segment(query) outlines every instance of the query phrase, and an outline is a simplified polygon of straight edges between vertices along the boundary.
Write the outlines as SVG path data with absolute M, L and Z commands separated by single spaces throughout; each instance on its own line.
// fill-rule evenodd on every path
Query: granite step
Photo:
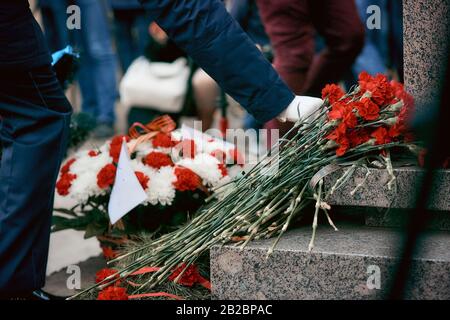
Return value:
M 417 190 L 424 173 L 423 169 L 415 167 L 406 167 L 402 168 L 395 168 L 394 173 L 396 177 L 396 188 L 389 189 L 387 185 L 391 178 L 386 169 L 370 169 L 370 174 L 365 182 L 359 190 L 353 195 L 351 194 L 358 184 L 362 183 L 366 176 L 367 170 L 362 168 L 357 170 L 354 174 L 342 187 L 338 189 L 326 200 L 330 205 L 391 208 L 410 209 L 415 207 L 415 199 Z M 436 175 L 436 179 L 433 187 L 430 191 L 430 199 L 428 208 L 431 210 L 450 212 L 450 170 L 439 170 Z M 335 183 L 344 173 L 344 168 L 325 177 L 324 182 L 326 188 L 330 189 Z
M 398 259 L 399 245 L 402 241 L 402 235 L 398 230 L 347 225 L 341 227 L 340 232 L 335 232 L 324 226 L 318 229 L 315 250 L 310 254 L 307 249 L 311 234 L 311 228 L 300 228 L 287 233 L 282 239 L 272 255 L 266 260 L 266 254 L 273 240 L 251 242 L 243 251 L 231 245 L 221 247 L 217 246 L 211 249 L 211 270 L 212 294 L 215 299 L 287 299 L 291 300 L 314 299 L 358 299 L 369 300 L 386 298 Z M 421 250 L 415 255 L 407 292 L 407 299 L 450 299 L 450 232 L 434 231 L 422 236 Z

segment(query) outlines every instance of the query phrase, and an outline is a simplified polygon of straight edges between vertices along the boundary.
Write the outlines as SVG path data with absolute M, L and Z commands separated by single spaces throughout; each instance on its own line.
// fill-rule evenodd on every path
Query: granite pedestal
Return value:
M 212 294 L 215 299 L 269 299 L 298 300 L 309 299 L 356 299 L 361 300 L 386 298 L 396 266 L 399 247 L 402 241 L 400 234 L 396 231 L 391 229 L 373 228 L 357 226 L 341 226 L 340 232 L 335 232 L 326 227 L 319 228 L 315 247 L 312 253 L 307 252 L 311 233 L 310 227 L 288 232 L 282 239 L 273 254 L 266 261 L 266 254 L 273 240 L 252 242 L 244 251 L 232 246 L 214 247 L 211 252 L 211 270 Z M 450 299 L 450 234 L 446 232 L 433 232 L 423 238 L 422 250 L 416 254 L 412 269 L 406 299 Z

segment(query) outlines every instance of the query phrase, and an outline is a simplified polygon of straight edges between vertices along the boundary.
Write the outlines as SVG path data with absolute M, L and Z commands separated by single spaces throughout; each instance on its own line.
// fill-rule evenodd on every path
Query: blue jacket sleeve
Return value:
M 228 13 L 220 0 L 140 0 L 152 17 L 176 44 L 183 49 L 229 94 L 259 121 L 265 122 L 274 118 L 282 112 L 294 99 L 294 95 L 234 19 Z

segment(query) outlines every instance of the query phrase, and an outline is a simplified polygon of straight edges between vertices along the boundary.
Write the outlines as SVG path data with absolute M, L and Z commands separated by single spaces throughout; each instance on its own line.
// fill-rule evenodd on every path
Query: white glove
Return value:
M 319 98 L 310 97 L 306 96 L 296 96 L 289 106 L 277 117 L 282 122 L 290 121 L 291 122 L 296 122 L 300 120 L 308 123 L 314 120 L 318 115 L 322 109 L 324 101 Z

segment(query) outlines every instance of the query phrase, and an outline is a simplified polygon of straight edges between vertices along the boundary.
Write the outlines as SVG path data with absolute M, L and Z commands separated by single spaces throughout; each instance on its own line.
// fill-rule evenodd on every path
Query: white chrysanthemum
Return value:
M 88 151 L 83 151 L 76 155 L 76 160 L 71 167 L 70 172 L 76 175 L 77 177 L 73 182 L 70 191 L 70 197 L 80 202 L 86 202 L 89 197 L 101 195 L 106 193 L 106 191 L 99 188 L 97 184 L 97 175 L 103 167 L 112 162 L 112 158 L 105 152 L 93 157 L 89 156 Z
M 176 177 L 174 173 L 174 169 L 171 167 L 164 167 L 157 171 L 154 171 L 150 176 L 150 184 L 147 190 L 148 199 L 150 204 L 155 205 L 159 204 L 164 205 L 171 205 L 176 196 L 176 192 L 173 183 L 176 182 Z
M 193 159 L 188 158 L 180 160 L 177 165 L 187 168 L 191 170 L 199 176 L 200 176 L 205 184 L 209 186 L 215 186 L 219 183 L 222 178 L 222 173 L 219 167 L 220 162 L 214 157 L 208 154 L 203 153 L 198 155 Z

